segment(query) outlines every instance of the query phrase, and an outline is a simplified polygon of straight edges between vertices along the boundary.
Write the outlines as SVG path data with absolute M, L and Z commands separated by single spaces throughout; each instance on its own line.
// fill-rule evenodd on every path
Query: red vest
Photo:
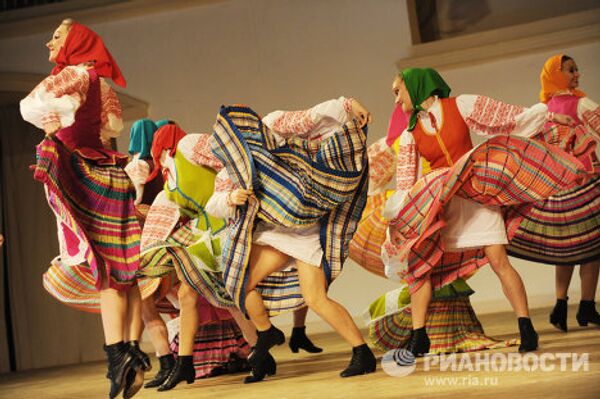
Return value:
M 468 127 L 460 114 L 456 105 L 456 97 L 440 99 L 442 114 L 441 121 L 436 121 L 438 130 L 436 134 L 432 134 L 426 133 L 421 124 L 420 119 L 412 132 L 419 152 L 430 164 L 432 169 L 451 166 L 465 154 L 473 148 Z

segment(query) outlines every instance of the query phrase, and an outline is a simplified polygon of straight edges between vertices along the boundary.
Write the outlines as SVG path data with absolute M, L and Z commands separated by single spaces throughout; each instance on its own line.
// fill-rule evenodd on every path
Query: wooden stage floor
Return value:
M 181 384 L 174 390 L 160 393 L 155 390 L 142 389 L 136 398 L 212 398 L 216 399 L 235 398 L 245 399 L 256 398 L 413 398 L 493 398 L 584 398 L 589 399 L 600 398 L 600 327 L 577 327 L 574 318 L 577 308 L 569 308 L 570 333 L 566 334 L 554 329 L 547 321 L 549 309 L 535 309 L 532 315 L 542 343 L 537 355 L 560 353 L 589 353 L 589 371 L 559 371 L 561 361 L 549 359 L 546 365 L 554 365 L 554 371 L 487 371 L 465 370 L 453 372 L 433 368 L 425 373 L 423 359 L 419 359 L 417 369 L 410 375 L 403 377 L 391 377 L 383 371 L 379 362 L 383 354 L 377 352 L 378 364 L 376 373 L 347 379 L 339 378 L 338 373 L 349 363 L 350 349 L 333 332 L 314 336 L 315 343 L 325 348 L 323 354 L 291 354 L 287 345 L 276 348 L 273 353 L 278 362 L 277 375 L 257 384 L 245 385 L 241 383 L 243 375 L 231 375 L 199 380 L 192 385 Z M 104 361 L 70 366 L 0 375 L 0 398 L 29 398 L 38 399 L 71 398 L 106 398 L 108 389 Z M 497 338 L 507 339 L 518 336 L 516 321 L 512 313 L 497 313 L 479 317 L 487 334 Z M 515 353 L 516 347 L 477 353 Z M 477 354 L 472 352 L 468 357 L 474 364 Z M 153 369 L 146 378 L 154 375 Z

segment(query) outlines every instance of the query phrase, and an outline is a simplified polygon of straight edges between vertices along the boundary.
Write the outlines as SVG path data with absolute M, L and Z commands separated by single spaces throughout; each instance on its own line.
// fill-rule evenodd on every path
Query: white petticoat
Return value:
M 457 252 L 472 248 L 478 248 L 489 245 L 500 244 L 508 244 L 506 230 L 502 214 L 500 208 L 488 207 L 473 201 L 458 197 L 453 197 L 444 210 L 444 218 L 446 222 L 446 226 L 441 230 L 441 235 L 447 251 Z
M 320 225 L 316 224 L 308 227 L 298 228 L 293 228 L 270 225 L 262 221 L 258 221 L 256 227 L 253 238 L 255 244 L 263 245 L 272 247 L 293 258 L 286 268 L 295 266 L 295 260 L 299 260 L 308 264 L 320 267 L 323 256 L 323 251 L 320 244 Z

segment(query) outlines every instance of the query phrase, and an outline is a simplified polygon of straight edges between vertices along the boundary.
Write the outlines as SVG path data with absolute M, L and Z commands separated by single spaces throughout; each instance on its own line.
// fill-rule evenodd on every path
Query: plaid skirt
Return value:
M 249 108 L 241 106 L 222 107 L 214 126 L 212 151 L 226 167 L 230 177 L 236 186 L 244 188 L 253 188 L 256 198 L 250 198 L 247 204 L 238 208 L 235 220 L 229 228 L 227 239 L 223 248 L 223 262 L 225 286 L 237 306 L 244 312 L 245 292 L 254 221 L 257 217 L 270 224 L 286 227 L 320 225 L 320 241 L 324 253 L 322 269 L 329 284 L 341 272 L 343 263 L 348 255 L 348 245 L 355 231 L 366 201 L 368 174 L 366 151 L 366 135 L 354 121 L 343 126 L 340 131 L 321 141 L 313 141 L 292 137 L 282 146 L 277 145 L 277 138 L 262 123 L 260 117 Z M 296 269 L 274 273 L 259 283 L 256 289 L 261 294 L 269 314 L 273 315 L 304 306 Z
M 454 195 L 492 207 L 502 207 L 506 213 L 505 222 L 509 241 L 525 215 L 529 213 L 532 205 L 560 192 L 582 184 L 590 178 L 582 163 L 573 156 L 557 148 L 538 141 L 512 136 L 495 136 L 466 154 L 453 167 L 434 170 L 419 180 L 407 194 L 397 216 L 389 224 L 389 238 L 384 245 L 385 258 L 389 261 L 387 265 L 409 284 L 412 293 L 423 283 L 425 277 L 430 276 L 434 289 L 442 287 L 459 278 L 467 278 L 488 262 L 482 249 L 473 249 L 462 252 L 446 252 L 440 231 L 444 226 L 443 210 Z

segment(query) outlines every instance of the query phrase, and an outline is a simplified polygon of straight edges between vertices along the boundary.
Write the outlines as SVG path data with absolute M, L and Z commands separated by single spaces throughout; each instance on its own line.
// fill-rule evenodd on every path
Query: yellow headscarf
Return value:
M 576 89 L 569 89 L 567 80 L 565 78 L 561 70 L 563 54 L 558 54 L 548 59 L 545 63 L 540 76 L 541 84 L 540 101 L 547 104 L 556 92 L 568 90 L 574 95 L 580 97 L 585 97 L 585 93 Z

